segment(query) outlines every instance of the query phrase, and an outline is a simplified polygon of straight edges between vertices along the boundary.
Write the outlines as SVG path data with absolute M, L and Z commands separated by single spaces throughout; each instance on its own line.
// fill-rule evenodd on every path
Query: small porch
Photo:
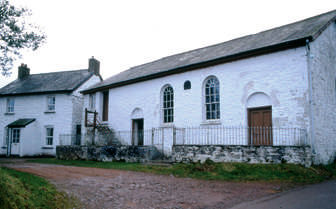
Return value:
M 6 126 L 5 131 L 5 143 L 3 147 L 6 151 L 6 156 L 12 156 L 10 155 L 17 156 L 21 156 L 25 153 L 25 149 L 30 149 L 29 142 L 26 142 L 24 139 L 28 137 L 30 139 L 29 130 L 27 131 L 26 129 L 30 129 L 29 125 L 35 121 L 37 119 L 31 118 L 21 118 L 23 119 L 18 119 L 11 123 Z

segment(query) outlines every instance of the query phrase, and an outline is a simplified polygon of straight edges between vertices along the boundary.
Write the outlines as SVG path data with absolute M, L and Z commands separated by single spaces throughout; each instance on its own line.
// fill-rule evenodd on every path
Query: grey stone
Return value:
M 255 147 L 243 145 L 230 146 L 218 145 L 202 145 L 198 146 L 190 145 L 177 145 L 173 147 L 172 158 L 172 162 L 180 162 L 187 163 L 200 161 L 203 162 L 207 159 L 209 159 L 215 162 L 235 162 L 258 163 L 286 163 L 299 164 L 303 165 L 307 167 L 311 166 L 312 162 L 312 157 L 311 148 L 308 146 L 259 146 Z
M 152 146 L 139 146 L 117 145 L 112 146 L 57 146 L 56 151 L 56 156 L 58 159 L 69 160 L 93 160 L 107 162 L 116 161 L 120 161 L 120 160 L 128 162 L 144 162 L 158 159 L 162 159 L 163 155 L 156 148 Z

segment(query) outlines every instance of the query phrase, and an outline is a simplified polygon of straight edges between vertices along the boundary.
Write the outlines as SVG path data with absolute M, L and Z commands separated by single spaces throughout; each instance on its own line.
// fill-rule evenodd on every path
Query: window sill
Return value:
M 56 113 L 56 111 L 45 111 L 44 113 L 48 114 L 52 113 Z
M 160 127 L 163 128 L 170 128 L 175 127 L 174 123 L 163 123 L 163 125 L 162 123 Z
M 16 113 L 12 112 L 7 112 L 3 114 L 7 115 L 14 115 Z
M 54 147 L 50 146 L 43 146 L 42 149 L 54 149 Z
M 221 125 L 221 123 L 222 125 L 221 120 L 206 120 L 208 121 L 204 121 L 199 125 Z

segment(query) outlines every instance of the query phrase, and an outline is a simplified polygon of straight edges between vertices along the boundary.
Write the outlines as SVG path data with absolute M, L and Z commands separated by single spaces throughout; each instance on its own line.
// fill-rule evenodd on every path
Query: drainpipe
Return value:
M 308 80 L 309 99 L 309 105 L 310 123 L 310 135 L 311 143 L 312 153 L 315 154 L 314 133 L 314 120 L 313 109 L 312 88 L 312 76 L 311 61 L 313 57 L 310 50 L 310 44 L 309 39 L 306 39 L 306 50 L 307 62 Z

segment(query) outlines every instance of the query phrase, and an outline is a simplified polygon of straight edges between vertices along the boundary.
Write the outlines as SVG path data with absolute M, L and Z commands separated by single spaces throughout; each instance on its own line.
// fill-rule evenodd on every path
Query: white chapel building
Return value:
M 246 127 L 254 126 L 299 128 L 306 130 L 314 155 L 315 163 L 327 163 L 334 159 L 336 155 L 336 10 L 314 17 L 258 33 L 242 37 L 214 45 L 162 58 L 152 62 L 133 67 L 107 79 L 83 91 L 85 98 L 84 106 L 89 109 L 97 111 L 99 120 L 116 131 L 128 131 L 132 132 L 157 128 L 164 128 L 207 127 L 211 126 Z M 141 142 L 137 139 L 126 143 L 147 144 L 146 140 Z M 268 144 L 276 145 L 273 141 Z

